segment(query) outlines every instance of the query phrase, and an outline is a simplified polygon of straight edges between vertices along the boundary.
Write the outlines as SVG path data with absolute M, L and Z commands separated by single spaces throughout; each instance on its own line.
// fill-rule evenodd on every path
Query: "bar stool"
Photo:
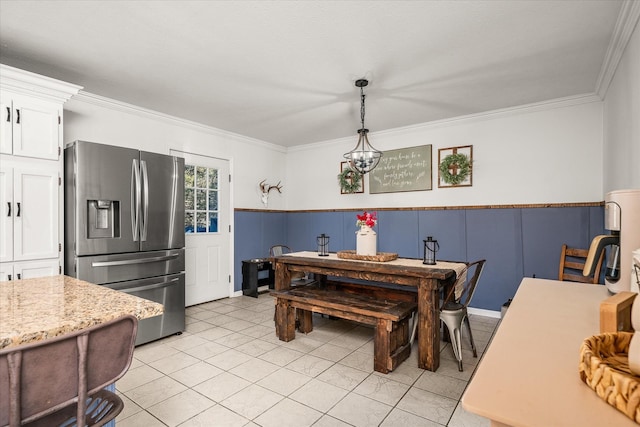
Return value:
M 30 344 L 0 350 L 0 426 L 17 427 L 26 424 L 30 426 L 57 426 L 62 425 L 101 426 L 113 419 L 122 411 L 124 405 L 120 397 L 104 388 L 122 377 L 128 369 L 132 359 L 138 322 L 136 318 L 128 315 L 105 323 L 57 337 Z

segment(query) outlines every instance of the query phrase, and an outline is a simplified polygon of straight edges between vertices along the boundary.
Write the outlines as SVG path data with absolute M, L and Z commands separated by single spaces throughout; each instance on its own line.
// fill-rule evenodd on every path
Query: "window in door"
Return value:
M 218 179 L 218 170 L 214 168 L 210 168 L 193 165 L 185 165 L 185 233 L 218 233 L 219 200 Z

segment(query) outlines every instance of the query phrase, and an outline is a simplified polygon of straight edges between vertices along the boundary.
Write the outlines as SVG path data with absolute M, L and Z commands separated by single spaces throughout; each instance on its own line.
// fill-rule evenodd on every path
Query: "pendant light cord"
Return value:
M 364 132 L 365 127 L 364 123 L 365 113 L 365 95 L 363 89 L 363 87 L 360 88 L 361 92 L 361 119 L 362 131 Z

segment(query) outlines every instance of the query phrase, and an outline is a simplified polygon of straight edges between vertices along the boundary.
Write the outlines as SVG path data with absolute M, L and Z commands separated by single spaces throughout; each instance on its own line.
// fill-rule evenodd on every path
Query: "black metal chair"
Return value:
M 281 256 L 282 255 L 293 252 L 289 246 L 285 245 L 275 245 L 271 247 L 269 252 L 271 257 Z M 296 285 L 295 281 L 299 281 L 308 278 L 307 274 L 303 272 L 292 272 L 291 276 L 292 284 L 292 285 Z
M 125 316 L 108 322 L 64 335 L 30 344 L 0 350 L 0 426 L 17 427 L 23 425 L 48 427 L 53 426 L 102 426 L 117 416 L 125 406 L 120 397 L 104 388 L 123 376 L 130 366 L 133 354 L 138 321 L 134 316 Z
M 447 327 L 449 331 L 450 339 L 454 354 L 458 362 L 459 371 L 463 371 L 462 358 L 461 330 L 463 322 L 467 327 L 474 357 L 477 357 L 477 351 L 474 341 L 467 311 L 467 307 L 471 301 L 477 287 L 478 282 L 483 270 L 486 260 L 479 260 L 469 264 L 466 269 L 466 274 L 460 276 L 464 281 L 461 295 L 457 299 L 455 293 L 455 286 L 450 289 L 443 302 L 440 312 L 440 319 Z

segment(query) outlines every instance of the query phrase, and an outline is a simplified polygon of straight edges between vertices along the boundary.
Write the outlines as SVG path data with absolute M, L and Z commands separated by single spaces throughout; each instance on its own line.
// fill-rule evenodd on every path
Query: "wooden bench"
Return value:
M 348 284 L 313 284 L 270 293 L 276 298 L 276 333 L 280 340 L 287 342 L 295 338 L 296 316 L 299 320 L 299 332 L 308 333 L 313 330 L 312 312 L 328 315 L 374 326 L 374 370 L 383 373 L 388 373 L 409 357 L 411 350 L 409 339 L 409 321 L 411 314 L 418 308 L 415 300 L 409 296 L 402 300 L 381 298 L 377 289 L 361 289 L 362 285 L 355 287 Z

